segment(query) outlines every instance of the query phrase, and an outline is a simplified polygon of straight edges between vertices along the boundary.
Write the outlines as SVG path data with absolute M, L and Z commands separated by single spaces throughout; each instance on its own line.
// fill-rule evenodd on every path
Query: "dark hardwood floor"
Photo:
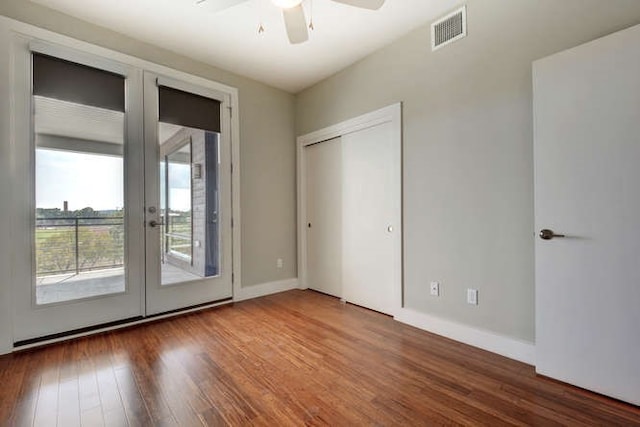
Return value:
M 311 291 L 293 291 L 123 330 L 0 357 L 0 425 L 89 426 L 110 425 L 259 425 L 270 426 L 303 425 L 545 425 L 640 425 L 640 408 L 536 376 L 532 367 L 395 322 L 390 318 Z

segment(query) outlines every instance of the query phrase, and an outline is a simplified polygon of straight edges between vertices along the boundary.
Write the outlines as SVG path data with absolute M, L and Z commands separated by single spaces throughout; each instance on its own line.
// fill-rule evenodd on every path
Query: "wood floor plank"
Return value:
M 145 404 L 130 368 L 128 367 L 119 366 L 115 373 L 117 384 L 123 401 L 125 413 L 130 426 L 147 426 L 152 425 L 152 419 Z
M 45 353 L 45 361 L 41 371 L 39 372 L 40 376 L 40 380 L 33 425 L 36 426 L 47 426 L 56 425 L 58 416 L 59 387 L 60 371 L 64 364 L 61 356 L 64 351 L 64 347 L 60 346 L 56 346 L 51 348 L 49 352 Z
M 20 385 L 17 389 L 13 386 L 3 387 L 3 401 L 10 402 L 13 406 L 12 415 L 8 424 L 20 426 L 32 426 L 34 422 L 38 393 L 40 388 L 41 378 L 39 374 L 39 370 L 42 366 L 45 354 L 42 352 L 26 353 L 10 356 L 15 363 L 5 371 L 11 377 L 14 373 L 20 381 Z M 0 421 L 5 420 L 2 417 Z
M 257 426 L 410 425 L 521 425 L 563 426 L 567 425 L 640 426 L 640 408 L 535 375 L 535 368 L 398 323 L 389 317 L 310 291 L 292 291 L 6 356 L 0 357 L 0 426 L 46 425 L 77 426 L 184 426 L 253 425 Z

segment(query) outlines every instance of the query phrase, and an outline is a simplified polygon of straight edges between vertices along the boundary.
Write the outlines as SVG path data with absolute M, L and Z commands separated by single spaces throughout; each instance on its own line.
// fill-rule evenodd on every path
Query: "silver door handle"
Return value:
M 152 221 L 149 221 L 149 226 L 153 228 L 164 225 L 164 223 L 162 222 L 158 222 L 154 220 L 150 220 Z
M 563 238 L 566 236 L 562 234 L 555 234 L 552 230 L 548 229 L 542 229 L 539 234 L 539 237 L 544 240 L 550 240 L 554 238 Z

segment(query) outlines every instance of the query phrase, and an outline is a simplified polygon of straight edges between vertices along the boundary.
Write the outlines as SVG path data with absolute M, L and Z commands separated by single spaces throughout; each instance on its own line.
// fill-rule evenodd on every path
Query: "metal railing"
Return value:
M 36 275 L 41 276 L 68 273 L 76 273 L 101 269 L 122 267 L 124 263 L 124 221 L 123 216 L 117 217 L 54 217 L 36 218 L 35 242 L 36 254 Z

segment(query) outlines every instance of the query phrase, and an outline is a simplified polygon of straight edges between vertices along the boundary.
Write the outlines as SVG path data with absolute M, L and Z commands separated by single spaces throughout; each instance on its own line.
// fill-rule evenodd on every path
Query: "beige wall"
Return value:
M 240 108 L 241 194 L 242 222 L 242 285 L 246 286 L 296 277 L 295 174 L 294 97 L 290 94 L 263 84 L 187 58 L 178 54 L 141 42 L 111 31 L 51 10 L 25 0 L 1 0 L 0 5 L 0 14 L 21 21 L 65 35 L 238 88 Z M 276 269 L 276 258 L 284 258 L 284 269 Z
M 297 95 L 297 134 L 301 135 L 398 101 L 403 101 L 404 221 L 404 243 L 405 305 L 410 308 L 526 341 L 534 341 L 534 314 L 533 143 L 531 62 L 535 60 L 640 22 L 640 2 L 635 0 L 467 0 L 469 37 L 437 52 L 430 51 L 428 26 L 424 26 L 332 77 Z M 467 305 L 465 301 L 467 287 L 479 288 L 479 306 Z M 442 282 L 441 298 L 429 297 L 429 282 L 434 280 Z

